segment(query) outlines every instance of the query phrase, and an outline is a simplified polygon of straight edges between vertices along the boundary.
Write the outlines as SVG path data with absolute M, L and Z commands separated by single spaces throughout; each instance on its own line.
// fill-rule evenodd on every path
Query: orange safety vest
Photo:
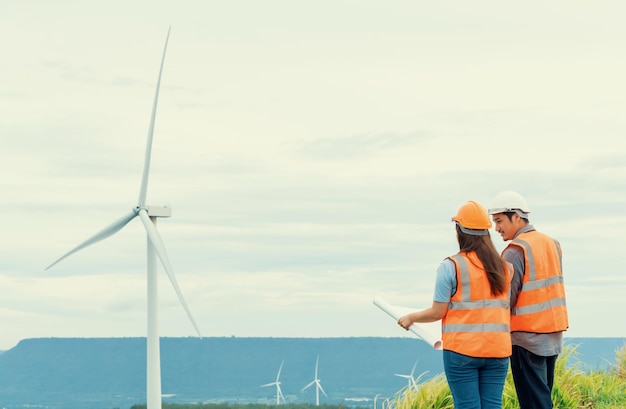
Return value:
M 461 252 L 449 258 L 454 262 L 456 267 L 457 289 L 455 294 L 451 298 L 447 312 L 442 321 L 442 337 L 444 349 L 453 351 L 467 356 L 491 358 L 502 358 L 510 356 L 512 352 L 510 332 L 510 308 L 509 299 L 511 266 L 506 263 L 506 285 L 502 294 L 494 296 L 491 292 L 487 276 L 482 264 L 475 252 Z
M 547 333 L 563 331 L 568 328 L 568 317 L 562 273 L 562 255 L 560 245 L 557 241 L 537 231 L 530 231 L 519 234 L 509 245 L 521 248 L 524 254 L 525 268 L 521 290 L 511 311 L 511 331 L 519 331 L 537 333 Z

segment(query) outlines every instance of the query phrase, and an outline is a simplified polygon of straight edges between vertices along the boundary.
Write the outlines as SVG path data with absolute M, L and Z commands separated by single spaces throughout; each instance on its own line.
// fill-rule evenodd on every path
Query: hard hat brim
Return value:
M 480 236 L 484 236 L 488 235 L 488 230 L 480 229 L 471 229 L 463 227 L 458 221 L 455 221 L 455 223 L 460 229 L 463 233 L 470 235 Z
M 529 212 L 525 212 L 519 209 L 505 208 L 492 208 L 488 209 L 488 215 L 493 215 L 503 213 L 509 213 L 513 212 L 518 214 L 521 217 L 527 219 L 529 218 L 528 213 L 531 213 Z

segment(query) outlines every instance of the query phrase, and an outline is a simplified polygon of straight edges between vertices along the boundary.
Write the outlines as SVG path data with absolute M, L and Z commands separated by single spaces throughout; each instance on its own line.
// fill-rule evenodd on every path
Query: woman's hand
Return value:
M 400 317 L 398 320 L 398 323 L 403 329 L 408 330 L 411 325 L 415 323 L 424 323 L 437 321 L 442 319 L 446 314 L 448 310 L 449 303 L 443 303 L 434 301 L 431 307 L 424 310 L 413 312 Z
M 398 323 L 403 329 L 408 330 L 408 328 L 415 322 L 411 319 L 411 315 L 413 314 L 408 314 L 399 318 Z

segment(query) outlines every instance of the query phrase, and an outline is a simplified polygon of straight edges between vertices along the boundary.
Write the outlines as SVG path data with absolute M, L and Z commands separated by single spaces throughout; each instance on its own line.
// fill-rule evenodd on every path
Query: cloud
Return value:
M 605 172 L 608 173 L 616 173 L 616 176 L 623 176 L 626 165 L 626 152 L 618 152 L 604 155 L 598 155 L 581 161 L 581 167 L 595 173 Z
M 298 150 L 301 153 L 313 158 L 320 160 L 345 160 L 355 157 L 359 157 L 375 155 L 384 155 L 386 150 L 399 149 L 412 145 L 421 144 L 430 137 L 423 133 L 419 132 L 413 132 L 405 134 L 387 132 L 385 133 L 372 133 L 355 135 L 347 137 L 321 138 L 302 143 Z

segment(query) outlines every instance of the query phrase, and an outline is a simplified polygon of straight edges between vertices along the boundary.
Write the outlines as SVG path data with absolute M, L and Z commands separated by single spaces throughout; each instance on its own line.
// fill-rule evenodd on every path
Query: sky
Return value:
M 146 335 L 146 235 L 137 218 L 118 233 L 44 270 L 50 263 L 137 205 L 150 115 L 165 38 L 171 28 L 158 102 L 147 203 L 172 208 L 173 215 L 157 223 L 182 292 L 203 336 L 314 337 L 411 336 L 371 302 L 378 295 L 390 303 L 420 309 L 431 305 L 437 265 L 458 250 L 451 218 L 467 199 L 488 205 L 500 190 L 517 190 L 528 200 L 533 226 L 561 242 L 570 325 L 567 337 L 626 337 L 626 328 L 613 315 L 626 309 L 626 233 L 626 153 L 624 113 L 626 109 L 626 25 L 622 24 L 626 5 L 618 1 L 440 2 L 353 0 L 277 1 L 24 1 L 10 0 L 0 3 L 1 62 L 0 67 L 0 186 L 3 216 L 0 250 L 0 349 L 10 349 L 22 339 L 38 337 L 140 337 Z M 162 268 L 159 285 L 160 336 L 197 336 Z M 492 229 L 497 250 L 507 245 Z

